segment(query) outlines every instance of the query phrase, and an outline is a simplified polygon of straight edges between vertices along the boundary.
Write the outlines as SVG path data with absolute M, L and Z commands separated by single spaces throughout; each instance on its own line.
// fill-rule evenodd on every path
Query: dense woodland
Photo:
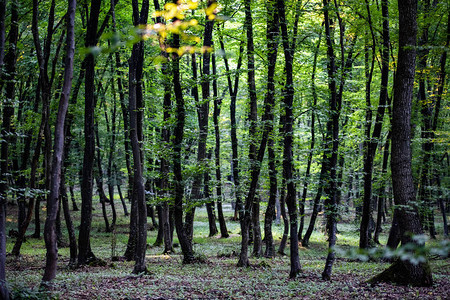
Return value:
M 390 267 L 370 279 L 372 283 L 385 282 L 416 286 L 433 286 L 433 278 L 427 255 L 413 256 L 425 248 L 425 240 L 448 240 L 447 215 L 450 211 L 448 59 L 450 32 L 450 2 L 434 0 L 352 0 L 348 1 L 222 0 L 193 1 L 83 0 L 0 0 L 0 91 L 1 95 L 0 220 L 0 298 L 9 299 L 7 268 L 11 256 L 18 260 L 25 241 L 44 239 L 46 258 L 40 289 L 49 290 L 63 263 L 58 260 L 58 248 L 69 246 L 69 268 L 78 269 L 106 259 L 92 249 L 93 232 L 103 231 L 113 240 L 121 229 L 117 220 L 127 215 L 126 246 L 117 256 L 134 263 L 130 273 L 143 275 L 153 272 L 147 257 L 150 228 L 158 233 L 153 243 L 165 254 L 181 252 L 183 264 L 202 263 L 193 245 L 200 211 L 206 209 L 210 237 L 230 238 L 230 224 L 239 224 L 239 246 L 234 261 L 236 268 L 252 266 L 251 260 L 261 257 L 272 258 L 285 253 L 289 255 L 289 278 L 301 277 L 302 263 L 299 247 L 309 248 L 312 234 L 319 230 L 325 233 L 328 249 L 321 278 L 326 281 L 333 277 L 333 266 L 338 255 L 340 224 L 353 221 L 358 228 L 359 256 L 373 254 L 375 250 L 403 248 L 403 259 L 390 259 Z M 273 228 L 279 221 L 284 231 L 281 240 L 274 239 Z M 93 221 L 96 207 L 101 207 L 102 222 Z M 443 257 L 448 257 L 448 243 L 438 249 Z M 231 203 L 232 214 L 225 211 Z

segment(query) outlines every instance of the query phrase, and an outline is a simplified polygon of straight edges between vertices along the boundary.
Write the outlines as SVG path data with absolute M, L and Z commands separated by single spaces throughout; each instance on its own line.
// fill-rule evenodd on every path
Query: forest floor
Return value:
M 128 218 L 119 212 L 118 225 L 115 234 L 105 232 L 100 205 L 94 209 L 91 245 L 95 255 L 103 260 L 104 264 L 88 266 L 73 270 L 68 268 L 69 251 L 68 247 L 60 247 L 59 252 L 58 272 L 52 294 L 42 294 L 38 290 L 45 263 L 45 247 L 43 239 L 28 238 L 22 247 L 22 255 L 18 258 L 7 256 L 7 280 L 14 298 L 19 299 L 229 299 L 429 299 L 449 299 L 450 291 L 450 260 L 431 256 L 430 261 L 433 274 L 434 286 L 427 288 L 384 284 L 370 285 L 365 281 L 387 268 L 390 264 L 380 261 L 359 261 L 352 258 L 339 256 L 334 264 L 332 281 L 323 281 L 320 276 L 323 269 L 327 250 L 326 238 L 323 232 L 317 231 L 312 235 L 310 248 L 300 247 L 300 258 L 302 273 L 294 280 L 289 279 L 289 255 L 277 255 L 276 259 L 250 257 L 251 268 L 236 268 L 240 246 L 239 223 L 231 221 L 231 209 L 226 210 L 229 238 L 223 240 L 219 235 L 208 238 L 208 224 L 205 209 L 197 209 L 195 226 L 194 247 L 197 257 L 203 262 L 190 265 L 183 265 L 180 247 L 175 248 L 175 253 L 163 256 L 163 248 L 152 246 L 156 237 L 156 230 L 149 231 L 147 256 L 146 260 L 149 275 L 131 275 L 134 263 L 112 258 L 124 253 L 126 247 Z M 355 249 L 358 244 L 358 226 L 348 216 L 349 221 L 339 223 L 338 246 L 345 250 Z M 17 228 L 15 206 L 9 206 L 7 230 Z M 282 234 L 282 225 L 274 225 L 273 229 L 277 250 Z M 437 223 L 438 239 L 432 243 L 442 241 L 442 227 Z M 11 251 L 15 238 L 7 238 L 7 252 Z M 381 240 L 385 242 L 389 226 L 386 222 Z M 75 224 L 79 224 L 79 212 L 73 212 Z M 41 216 L 43 221 L 45 213 L 44 207 Z M 35 230 L 30 226 L 29 234 Z M 323 222 L 318 220 L 318 228 Z M 290 253 L 287 245 L 286 254 Z

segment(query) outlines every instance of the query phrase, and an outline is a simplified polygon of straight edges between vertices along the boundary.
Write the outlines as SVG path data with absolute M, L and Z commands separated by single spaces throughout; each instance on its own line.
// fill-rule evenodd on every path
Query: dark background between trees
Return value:
M 91 249 L 93 203 L 100 200 L 106 233 L 116 236 L 118 213 L 129 216 L 128 239 L 124 259 L 135 262 L 133 273 L 144 274 L 152 270 L 146 263 L 147 230 L 158 229 L 156 245 L 162 245 L 166 254 L 174 252 L 174 235 L 178 238 L 185 265 L 200 261 L 193 248 L 197 207 L 206 206 L 210 236 L 229 237 L 227 222 L 240 222 L 242 240 L 236 265 L 249 267 L 249 245 L 252 257 L 273 257 L 284 252 L 289 236 L 290 278 L 296 278 L 302 271 L 298 245 L 309 247 L 311 235 L 324 219 L 329 250 L 321 278 L 331 280 L 339 222 L 349 217 L 360 226 L 359 249 L 379 248 L 382 224 L 391 224 L 386 247 L 393 249 L 411 243 L 420 248 L 423 244 L 410 236 L 425 234 L 432 239 L 448 237 L 450 169 L 448 128 L 447 60 L 450 32 L 448 1 L 300 1 L 233 1 L 169 2 L 126 0 L 58 1 L 0 0 L 1 131 L 0 282 L 2 298 L 9 298 L 5 272 L 7 233 L 14 244 L 9 254 L 19 258 L 22 244 L 33 229 L 32 238 L 45 238 L 47 258 L 41 288 L 50 289 L 57 271 L 58 246 L 62 245 L 67 227 L 71 267 L 75 268 L 103 260 Z M 418 263 L 396 260 L 389 269 L 373 278 L 373 282 L 385 281 L 422 286 L 433 285 L 427 260 Z M 281 218 L 285 224 L 282 243 L 274 243 L 271 226 Z M 17 219 L 17 227 L 6 233 L 6 218 Z M 233 219 L 224 218 L 224 205 L 233 204 Z M 82 210 L 79 224 L 73 222 L 73 211 Z M 44 229 L 39 220 L 46 216 Z

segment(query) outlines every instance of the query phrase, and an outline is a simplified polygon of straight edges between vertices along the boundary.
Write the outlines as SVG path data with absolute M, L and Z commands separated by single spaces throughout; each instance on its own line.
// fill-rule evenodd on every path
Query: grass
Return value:
M 73 299 L 214 299 L 285 299 L 293 298 L 312 299 L 322 298 L 345 299 L 349 298 L 400 299 L 446 299 L 450 283 L 450 273 L 449 260 L 437 259 L 431 260 L 435 283 L 433 288 L 398 287 L 386 284 L 371 286 L 364 282 L 386 268 L 389 264 L 378 261 L 359 262 L 339 256 L 334 264 L 332 281 L 322 281 L 320 277 L 327 252 L 326 235 L 318 229 L 312 236 L 309 248 L 300 247 L 300 260 L 302 267 L 302 272 L 296 280 L 289 280 L 289 256 L 278 256 L 272 259 L 250 257 L 251 268 L 236 268 L 240 247 L 240 223 L 230 221 L 232 214 L 231 209 L 225 210 L 230 238 L 209 237 L 209 230 L 205 208 L 198 208 L 196 212 L 194 243 L 194 249 L 197 255 L 205 259 L 204 263 L 189 265 L 182 265 L 181 248 L 175 248 L 175 253 L 170 255 L 162 255 L 163 247 L 152 247 L 156 237 L 156 231 L 149 231 L 146 262 L 151 275 L 132 276 L 133 262 L 111 261 L 113 234 L 104 232 L 104 225 L 100 205 L 96 204 L 93 217 L 91 247 L 96 256 L 107 261 L 107 266 L 85 267 L 74 270 L 68 270 L 69 248 L 59 248 L 58 272 L 55 282 L 56 289 L 50 294 L 40 294 L 38 290 L 45 262 L 45 248 L 43 239 L 28 238 L 23 245 L 20 259 L 7 256 L 7 281 L 16 299 L 42 299 L 46 298 Z M 350 214 L 338 226 L 338 245 L 344 249 L 356 248 L 359 240 L 358 225 L 351 220 Z M 127 226 L 129 219 L 124 216 L 116 200 L 119 213 L 115 252 L 119 255 L 124 253 L 127 241 Z M 274 225 L 272 230 L 277 248 L 282 237 L 283 227 Z M 16 228 L 14 206 L 8 216 L 7 230 Z M 389 224 L 385 224 L 380 240 L 385 243 Z M 7 238 L 7 252 L 11 251 L 15 239 Z M 76 227 L 79 223 L 80 212 L 72 212 Z M 323 220 L 317 220 L 318 228 Z

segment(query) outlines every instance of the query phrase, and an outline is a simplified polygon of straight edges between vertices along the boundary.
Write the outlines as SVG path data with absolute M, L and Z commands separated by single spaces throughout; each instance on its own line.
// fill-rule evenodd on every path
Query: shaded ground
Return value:
M 388 284 L 368 285 L 365 281 L 386 268 L 388 264 L 381 262 L 361 262 L 340 258 L 336 261 L 333 271 L 332 281 L 326 282 L 320 279 L 327 251 L 326 246 L 326 239 L 323 233 L 317 232 L 312 236 L 310 249 L 300 248 L 300 258 L 303 272 L 296 280 L 289 280 L 289 256 L 278 256 L 274 259 L 260 258 L 251 258 L 252 268 L 236 268 L 240 246 L 239 226 L 237 222 L 227 222 L 232 237 L 225 239 L 208 236 L 206 213 L 199 209 L 197 214 L 199 221 L 195 223 L 195 243 L 194 248 L 199 258 L 203 259 L 205 263 L 190 265 L 183 265 L 179 247 L 173 255 L 161 255 L 163 248 L 149 246 L 147 253 L 147 266 L 152 274 L 136 276 L 131 274 L 133 262 L 111 260 L 112 256 L 123 254 L 127 243 L 126 226 L 127 218 L 119 219 L 121 226 L 116 235 L 104 232 L 100 215 L 94 217 L 92 246 L 94 253 L 105 261 L 105 266 L 99 267 L 90 266 L 72 270 L 67 269 L 69 253 L 67 248 L 61 248 L 58 274 L 55 281 L 56 287 L 51 297 L 62 299 L 294 299 L 449 299 L 450 283 L 450 259 L 430 259 L 435 285 L 430 288 L 420 288 L 396 286 Z M 28 238 L 23 247 L 22 255 L 19 259 L 7 257 L 7 280 L 15 296 L 24 299 L 42 299 L 46 296 L 38 293 L 38 287 L 42 276 L 45 259 L 45 249 L 43 239 L 34 239 Z M 358 238 L 357 225 L 347 222 L 339 225 L 338 245 L 346 249 L 356 247 Z M 277 245 L 281 237 L 282 226 L 274 226 L 274 234 Z M 153 244 L 156 234 L 154 230 L 149 235 L 149 245 Z M 11 251 L 13 239 L 8 239 L 7 251 Z M 14 220 L 10 219 L 9 227 L 13 226 Z

